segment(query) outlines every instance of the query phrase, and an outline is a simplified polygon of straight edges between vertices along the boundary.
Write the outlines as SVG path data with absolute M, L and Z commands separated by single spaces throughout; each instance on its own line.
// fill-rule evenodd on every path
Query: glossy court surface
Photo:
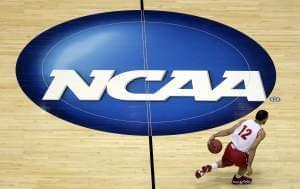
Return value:
M 15 67 L 17 58 L 20 52 L 29 41 L 40 33 L 53 26 L 71 19 L 96 13 L 121 10 L 139 10 L 139 2 L 129 0 L 99 1 L 15 1 L 5 0 L 0 2 L 1 17 L 0 48 L 0 94 L 1 98 L 0 107 L 0 188 L 49 188 L 53 189 L 82 188 L 151 188 L 148 141 L 147 137 L 112 134 L 79 127 L 48 114 L 32 103 L 23 93 L 17 83 L 15 75 Z M 298 97 L 300 93 L 298 80 L 300 72 L 300 3 L 296 1 L 199 1 L 195 0 L 181 1 L 163 1 L 145 0 L 145 10 L 157 10 L 181 12 L 211 19 L 233 27 L 253 38 L 265 48 L 273 59 L 277 72 L 277 82 L 271 96 L 280 97 L 280 102 L 272 102 L 267 100 L 261 107 L 270 111 L 270 119 L 266 126 L 267 137 L 258 150 L 253 167 L 254 171 L 254 184 L 246 188 L 298 188 L 300 184 L 298 177 L 300 170 L 300 155 L 299 144 L 300 129 L 298 123 L 300 110 Z M 189 134 L 170 136 L 153 137 L 156 178 L 157 188 L 234 188 L 229 182 L 236 168 L 231 168 L 220 170 L 208 175 L 201 180 L 194 179 L 194 171 L 198 166 L 217 160 L 221 156 L 209 154 L 206 147 L 206 142 L 209 136 L 216 131 L 232 125 L 228 124 L 223 127 Z M 230 139 L 228 137 L 221 139 L 224 144 Z M 252 113 L 244 118 L 253 118 Z

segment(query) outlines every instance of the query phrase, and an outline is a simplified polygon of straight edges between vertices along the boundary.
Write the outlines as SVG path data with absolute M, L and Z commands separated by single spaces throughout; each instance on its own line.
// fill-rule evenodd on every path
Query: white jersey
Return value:
M 232 135 L 232 142 L 235 148 L 236 148 L 240 151 L 244 152 L 248 152 L 250 148 L 254 142 L 260 129 L 262 128 L 260 124 L 259 124 L 253 120 L 249 120 L 242 122 L 242 124 L 240 126 L 235 129 Z

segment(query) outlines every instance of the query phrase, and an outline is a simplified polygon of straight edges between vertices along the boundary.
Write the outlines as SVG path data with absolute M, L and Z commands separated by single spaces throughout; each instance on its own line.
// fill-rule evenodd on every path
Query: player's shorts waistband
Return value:
M 231 142 L 229 144 L 233 150 L 237 150 L 244 153 L 248 153 L 249 152 L 245 152 L 240 150 Z

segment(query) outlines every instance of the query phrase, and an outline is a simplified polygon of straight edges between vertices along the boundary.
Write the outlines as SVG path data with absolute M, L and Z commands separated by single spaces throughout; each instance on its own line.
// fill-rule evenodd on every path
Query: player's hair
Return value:
M 265 110 L 259 110 L 256 114 L 256 120 L 261 121 L 262 121 L 267 118 L 268 118 L 268 112 Z

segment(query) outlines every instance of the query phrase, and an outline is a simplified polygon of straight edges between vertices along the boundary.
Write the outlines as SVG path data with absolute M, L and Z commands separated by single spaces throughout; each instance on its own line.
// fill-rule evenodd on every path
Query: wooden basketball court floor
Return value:
M 73 18 L 100 12 L 133 9 L 139 9 L 139 0 L 52 0 L 48 1 L 36 0 L 0 0 L 0 164 L 0 189 L 123 189 L 151 189 L 149 161 L 148 137 L 120 135 L 96 131 L 77 126 L 57 118 L 43 111 L 29 100 L 23 93 L 17 83 L 15 75 L 15 66 L 17 57 L 24 46 L 35 36 L 48 28 Z M 277 83 L 271 96 L 280 97 L 281 102 L 271 102 L 267 100 L 261 107 L 270 111 L 270 119 L 265 128 L 267 133 L 266 139 L 258 150 L 253 167 L 254 171 L 254 184 L 242 188 L 267 188 L 278 189 L 284 188 L 293 189 L 300 188 L 300 103 L 299 99 L 300 91 L 300 0 L 253 0 L 249 1 L 237 0 L 145 0 L 145 8 L 149 9 L 173 11 L 187 13 L 212 19 L 231 26 L 245 33 L 260 43 L 270 54 L 275 64 L 277 71 Z M 216 171 L 199 180 L 194 179 L 194 170 L 200 165 L 217 160 L 221 156 L 208 153 L 206 146 L 206 142 L 209 136 L 216 131 L 230 126 L 231 124 L 214 129 L 190 134 L 172 136 L 154 137 L 154 152 L 157 189 L 187 189 L 214 188 L 218 189 L 238 188 L 229 184 L 236 168 L 229 168 Z M 224 143 L 228 141 L 229 137 L 222 139 Z M 254 113 L 250 113 L 246 118 L 251 118 Z

